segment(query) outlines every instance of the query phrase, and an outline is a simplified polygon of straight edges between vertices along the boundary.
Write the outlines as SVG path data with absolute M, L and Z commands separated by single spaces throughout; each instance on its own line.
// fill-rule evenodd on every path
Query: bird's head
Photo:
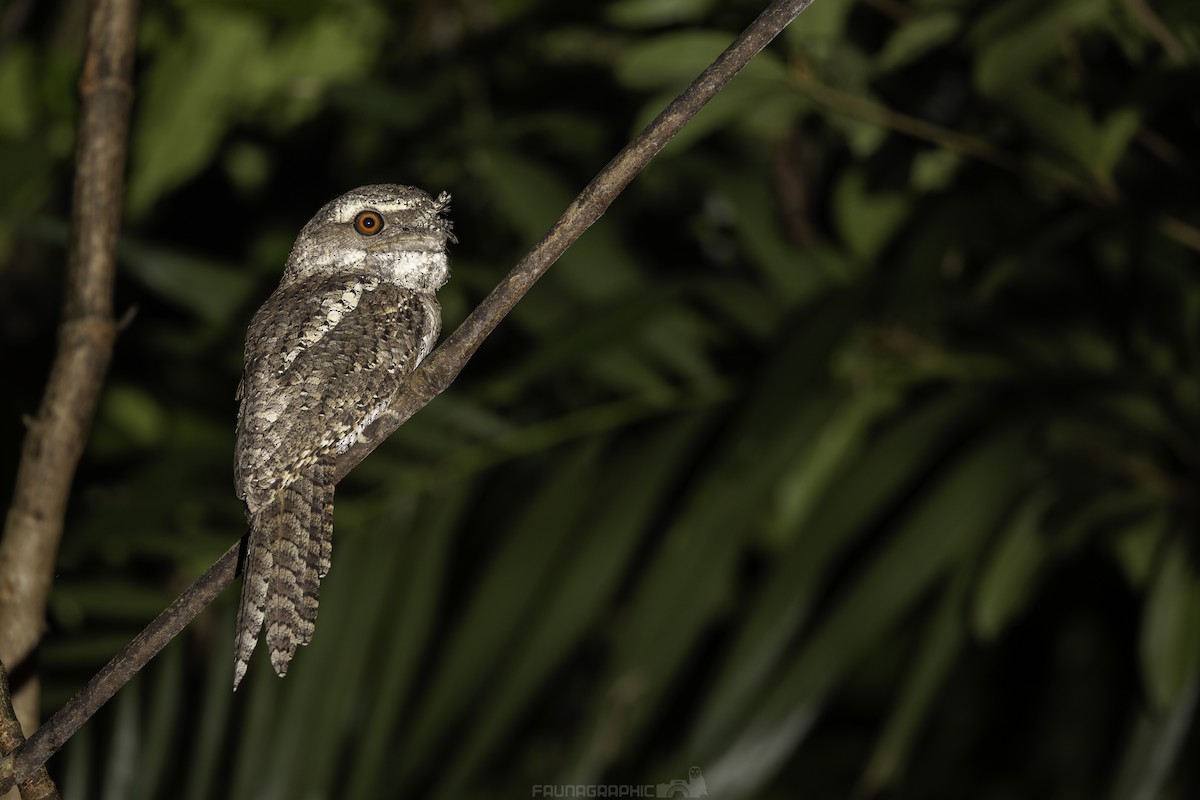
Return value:
M 446 216 L 451 198 L 445 191 L 435 199 L 420 189 L 397 184 L 377 184 L 354 189 L 327 203 L 302 229 L 294 244 L 284 272 L 284 282 L 314 275 L 354 270 L 376 275 L 390 283 L 417 291 L 432 292 L 444 285 L 449 276 L 447 243 L 455 241 L 450 220 Z

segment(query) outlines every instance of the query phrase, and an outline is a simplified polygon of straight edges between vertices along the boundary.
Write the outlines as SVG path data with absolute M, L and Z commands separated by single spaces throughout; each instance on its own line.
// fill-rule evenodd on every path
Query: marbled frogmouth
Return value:
M 447 243 L 455 240 L 447 217 L 449 196 L 443 192 L 436 200 L 417 188 L 385 183 L 357 188 L 326 204 L 302 229 L 286 262 L 280 285 L 255 314 L 247 332 L 244 373 L 240 384 L 235 465 L 236 494 L 244 501 L 249 522 L 235 649 L 234 689 L 241 681 L 264 624 L 273 669 L 282 677 L 298 646 L 311 641 L 317 614 L 319 583 L 330 568 L 333 519 L 333 464 L 389 406 L 402 382 L 431 350 L 440 330 L 440 307 L 434 293 L 449 279 Z

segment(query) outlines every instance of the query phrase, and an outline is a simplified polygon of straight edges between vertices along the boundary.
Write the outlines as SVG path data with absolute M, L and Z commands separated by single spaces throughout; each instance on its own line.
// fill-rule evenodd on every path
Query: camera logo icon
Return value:
M 694 766 L 689 769 L 687 780 L 679 779 L 673 780 L 668 783 L 661 783 L 656 786 L 656 794 L 658 798 L 707 798 L 708 794 L 705 780 L 699 767 Z

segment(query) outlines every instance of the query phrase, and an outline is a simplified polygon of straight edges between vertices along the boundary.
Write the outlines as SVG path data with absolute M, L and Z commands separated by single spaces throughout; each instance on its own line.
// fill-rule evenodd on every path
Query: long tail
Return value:
M 251 516 L 240 605 L 236 625 L 234 684 L 235 691 L 244 675 L 264 624 L 272 664 L 277 674 L 283 677 L 298 646 L 308 644 L 314 632 L 319 600 L 319 582 L 329 571 L 332 545 L 333 488 L 329 480 L 330 463 L 320 462 L 279 490 L 272 500 Z

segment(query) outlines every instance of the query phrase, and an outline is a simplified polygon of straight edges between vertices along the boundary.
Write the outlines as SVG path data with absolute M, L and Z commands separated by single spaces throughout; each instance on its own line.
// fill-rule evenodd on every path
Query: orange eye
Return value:
M 384 226 L 384 221 L 382 217 L 378 212 L 371 210 L 365 210 L 358 213 L 354 220 L 354 227 L 357 232 L 365 236 L 373 236 L 383 230 Z

